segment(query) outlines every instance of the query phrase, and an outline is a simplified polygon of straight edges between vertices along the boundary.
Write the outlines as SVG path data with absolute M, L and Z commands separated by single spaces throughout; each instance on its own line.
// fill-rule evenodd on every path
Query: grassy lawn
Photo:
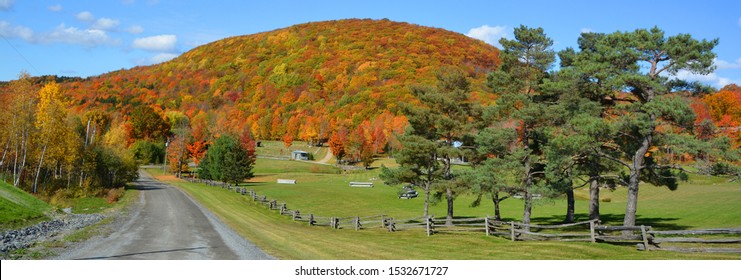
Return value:
M 48 204 L 29 194 L 0 180 L 0 231 L 19 228 L 37 223 L 47 219 L 46 212 L 53 210 Z
M 740 259 L 741 255 L 714 253 L 692 254 L 668 252 L 641 252 L 630 246 L 567 242 L 515 242 L 478 233 L 453 234 L 447 233 L 426 237 L 423 231 L 411 230 L 391 233 L 380 229 L 366 229 L 358 232 L 349 229 L 335 230 L 324 227 L 313 227 L 294 221 L 231 191 L 186 182 L 170 177 L 157 177 L 181 187 L 239 233 L 276 257 L 287 259 Z M 287 204 L 290 209 L 299 209 L 304 215 L 312 213 L 318 216 L 368 216 L 384 214 L 400 219 L 422 216 L 423 198 L 401 200 L 397 198 L 398 186 L 385 186 L 378 178 L 379 169 L 340 174 L 329 166 L 322 166 L 321 170 L 316 169 L 316 165 L 301 162 L 258 159 L 255 169 L 257 176 L 244 185 L 260 194 Z M 676 191 L 644 185 L 640 194 L 638 223 L 666 229 L 741 227 L 741 186 L 737 183 L 727 183 L 718 178 L 692 177 L 690 182 L 684 184 Z M 533 210 L 533 221 L 540 224 L 557 223 L 562 220 L 565 212 L 565 199 L 539 200 Z M 610 198 L 610 202 L 603 202 L 601 210 L 604 222 L 621 225 L 626 193 L 623 188 L 612 192 L 603 190 L 602 197 Z M 469 207 L 474 196 L 462 195 L 455 201 L 456 217 L 482 217 L 493 213 L 491 202 L 485 201 L 481 207 Z M 502 205 L 503 219 L 521 220 L 522 200 L 508 199 Z M 587 190 L 577 190 L 577 218 L 585 221 L 587 213 Z M 374 188 L 349 188 L 349 181 L 375 182 Z M 446 209 L 443 202 L 430 207 L 434 216 L 443 216 Z M 282 185 L 275 182 L 279 179 L 297 179 L 297 185 Z M 378 164 L 390 164 L 391 160 L 381 160 Z M 161 175 L 158 170 L 149 170 L 155 175 Z

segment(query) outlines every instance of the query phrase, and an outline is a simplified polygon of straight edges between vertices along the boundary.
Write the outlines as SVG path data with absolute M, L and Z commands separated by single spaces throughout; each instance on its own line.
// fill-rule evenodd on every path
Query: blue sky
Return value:
M 677 75 L 683 78 L 701 81 L 716 88 L 732 82 L 741 85 L 741 1 L 595 1 L 404 1 L 324 1 L 320 0 L 302 1 L 235 1 L 227 0 L 205 1 L 131 0 L 74 0 L 42 1 L 0 0 L 0 81 L 14 80 L 23 69 L 34 75 L 93 76 L 116 70 L 166 61 L 199 45 L 227 37 L 268 31 L 306 22 L 354 18 L 387 19 L 441 28 L 475 37 L 494 44 L 501 36 L 512 38 L 512 30 L 521 24 L 541 28 L 555 41 L 554 50 L 575 46 L 579 34 L 584 31 L 605 32 L 626 31 L 657 26 L 670 35 L 687 32 L 697 39 L 721 39 L 715 50 L 718 55 L 715 72 L 705 77 L 683 73 Z

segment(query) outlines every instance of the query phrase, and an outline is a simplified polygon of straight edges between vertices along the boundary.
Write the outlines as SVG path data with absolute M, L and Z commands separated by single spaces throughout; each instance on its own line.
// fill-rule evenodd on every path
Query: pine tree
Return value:
M 594 153 L 621 166 L 629 173 L 621 177 L 628 188 L 628 196 L 623 224 L 627 226 L 635 226 L 639 185 L 641 181 L 667 187 L 672 190 L 677 188 L 679 179 L 683 177 L 681 169 L 659 157 L 662 148 L 671 148 L 691 152 L 704 146 L 687 132 L 693 127 L 694 115 L 688 103 L 675 93 L 676 85 L 685 84 L 671 79 L 666 75 L 675 75 L 681 71 L 697 74 L 707 74 L 712 72 L 715 55 L 712 50 L 718 43 L 717 39 L 711 41 L 697 40 L 687 34 L 665 37 L 664 32 L 655 26 L 651 30 L 639 29 L 632 32 L 617 32 L 610 34 L 583 33 L 579 41 L 580 51 L 568 50 L 562 54 L 562 66 L 572 69 L 578 76 L 582 86 L 592 88 L 584 92 L 585 97 L 606 107 L 604 111 L 611 120 L 612 139 L 593 149 Z M 660 127 L 671 127 L 674 129 L 664 129 Z
M 238 184 L 244 180 L 253 177 L 252 168 L 254 164 L 255 158 L 254 152 L 244 148 L 240 143 L 235 136 L 226 134 L 221 136 L 215 140 L 213 145 L 208 150 L 205 157 L 201 162 L 199 176 L 202 178 L 216 180 L 226 183 L 228 182 Z
M 532 200 L 539 177 L 543 177 L 544 169 L 544 160 L 543 149 L 547 142 L 548 136 L 547 130 L 550 126 L 552 121 L 548 107 L 553 97 L 549 96 L 541 91 L 543 80 L 555 59 L 555 54 L 550 48 L 554 42 L 544 34 L 543 28 L 530 28 L 522 25 L 514 30 L 515 40 L 503 38 L 499 41 L 503 48 L 501 54 L 503 64 L 499 69 L 488 76 L 488 84 L 496 92 L 501 93 L 495 105 L 486 109 L 485 117 L 488 127 L 477 136 L 476 142 L 479 147 L 479 151 L 489 156 L 489 160 L 502 159 L 520 164 L 508 166 L 517 179 L 517 191 L 522 193 L 524 198 L 523 223 L 529 225 L 532 208 Z M 495 172 L 491 170 L 480 170 L 484 173 Z
M 446 223 L 451 224 L 454 213 L 453 202 L 463 185 L 458 180 L 458 174 L 451 169 L 452 160 L 463 155 L 463 151 L 454 145 L 472 132 L 476 120 L 480 115 L 480 108 L 471 102 L 469 94 L 470 84 L 463 72 L 453 68 L 444 68 L 436 73 L 437 83 L 434 87 L 430 86 L 417 86 L 412 88 L 412 93 L 421 101 L 421 106 L 414 106 L 407 104 L 404 108 L 405 114 L 409 119 L 410 126 L 406 132 L 405 136 L 400 139 L 404 148 L 398 152 L 397 161 L 402 167 L 394 172 L 384 168 L 385 180 L 414 183 L 423 188 L 425 192 L 425 217 L 429 214 L 427 210 L 431 191 L 435 188 L 440 196 L 445 196 L 447 204 L 447 219 Z M 416 155 L 411 153 L 426 153 L 422 155 Z

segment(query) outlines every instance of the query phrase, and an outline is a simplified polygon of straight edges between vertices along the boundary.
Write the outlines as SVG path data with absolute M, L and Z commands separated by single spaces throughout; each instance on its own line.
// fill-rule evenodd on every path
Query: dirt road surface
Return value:
M 111 226 L 112 232 L 106 236 L 93 238 L 58 255 L 56 259 L 80 259 L 95 260 L 99 259 L 176 260 L 205 260 L 252 259 L 274 259 L 230 229 L 212 214 L 176 187 L 156 181 L 145 173 L 140 171 L 140 178 L 132 185 L 141 192 L 139 201 L 129 209 L 127 213 Z

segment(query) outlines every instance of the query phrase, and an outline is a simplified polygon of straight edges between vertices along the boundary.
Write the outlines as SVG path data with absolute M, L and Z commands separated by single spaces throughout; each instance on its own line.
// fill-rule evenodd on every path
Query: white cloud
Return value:
M 82 11 L 84 12 L 81 12 L 76 15 L 76 19 L 86 22 L 91 22 L 95 20 L 95 18 L 93 14 L 87 11 Z
M 108 18 L 100 18 L 92 25 L 92 29 L 105 30 L 111 30 L 119 25 L 119 21 L 117 20 L 112 19 Z
M 507 37 L 509 33 L 506 26 L 493 26 L 484 25 L 482 26 L 470 29 L 466 36 L 481 40 L 489 44 L 501 47 L 498 42 L 499 38 Z
M 719 77 L 716 73 L 712 73 L 705 75 L 695 74 L 685 70 L 681 70 L 673 77 L 675 77 L 681 80 L 695 81 L 707 84 L 716 87 L 720 88 L 729 84 L 733 83 L 737 84 L 741 84 L 741 81 L 735 81 L 731 79 L 723 77 Z
M 720 70 L 729 69 L 741 69 L 741 58 L 739 58 L 734 61 L 736 62 L 728 62 L 724 60 L 716 59 L 714 61 L 715 66 Z
M 76 45 L 80 45 L 88 47 L 94 47 L 100 45 L 115 45 L 120 44 L 120 40 L 112 39 L 104 30 L 94 29 L 87 29 L 83 30 L 73 27 L 66 27 L 64 23 L 51 32 L 42 34 L 35 36 L 32 41 L 40 43 L 59 43 Z
M 135 39 L 132 45 L 133 48 L 157 52 L 172 52 L 175 48 L 177 40 L 176 35 L 159 35 L 155 36 L 147 37 Z
M 133 25 L 126 29 L 126 33 L 127 32 L 131 34 L 140 34 L 144 32 L 144 28 L 138 25 Z
M 63 23 L 50 32 L 38 33 L 27 27 L 18 25 L 14 25 L 5 21 L 0 21 L 0 35 L 9 38 L 19 38 L 29 43 L 36 44 L 52 44 L 57 43 L 75 45 L 81 45 L 87 47 L 95 47 L 101 45 L 120 45 L 120 40 L 112 38 L 103 30 L 97 29 L 79 29 L 75 27 L 66 27 Z
M 63 8 L 62 8 L 61 4 L 59 4 L 55 5 L 46 7 L 49 8 L 47 9 L 54 12 L 58 12 L 62 11 Z
M 7 38 L 20 38 L 24 40 L 28 41 L 32 40 L 33 36 L 33 32 L 30 28 L 22 26 L 15 26 L 5 21 L 0 21 L 0 35 Z
M 157 63 L 168 61 L 178 56 L 178 54 L 172 53 L 160 53 L 151 58 L 151 61 L 156 64 Z
M 10 10 L 13 6 L 15 1 L 13 0 L 0 0 L 0 10 L 4 10 L 5 11 Z
M 581 28 L 580 30 L 580 34 L 583 33 L 594 33 L 594 30 L 593 30 L 589 28 Z
M 133 60 L 134 64 L 141 66 L 156 64 L 168 61 L 178 56 L 180 54 L 175 53 L 163 52 L 164 53 L 159 53 L 151 57 L 144 58 L 140 58 Z

